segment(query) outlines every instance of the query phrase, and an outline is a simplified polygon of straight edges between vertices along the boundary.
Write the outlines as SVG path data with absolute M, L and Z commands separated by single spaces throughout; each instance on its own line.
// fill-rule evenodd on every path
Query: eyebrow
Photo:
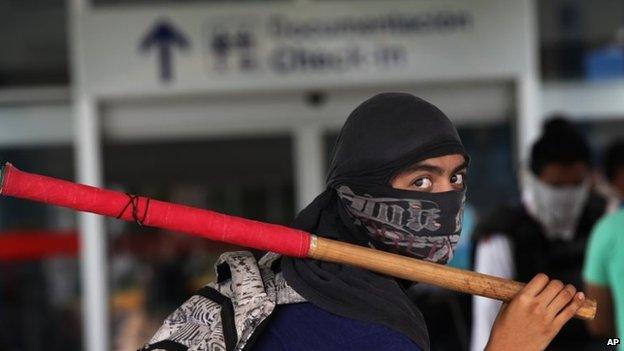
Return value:
M 436 166 L 424 163 L 418 163 L 416 164 L 411 166 L 406 169 L 406 171 L 410 172 L 421 171 L 426 171 L 434 173 L 439 175 L 443 175 L 444 173 L 444 169 L 438 166 Z M 461 170 L 466 169 L 468 165 L 468 161 L 464 161 L 463 163 L 454 169 L 452 173 L 455 173 Z

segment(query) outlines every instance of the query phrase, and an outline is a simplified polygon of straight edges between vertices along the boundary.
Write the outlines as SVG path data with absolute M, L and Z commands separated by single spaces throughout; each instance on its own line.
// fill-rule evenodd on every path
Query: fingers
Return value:
M 559 296 L 559 294 L 563 291 L 566 296 L 567 292 L 568 291 L 564 291 L 564 285 L 561 281 L 557 280 L 551 280 L 537 297 L 539 300 L 540 305 L 544 307 L 548 306 L 555 298 Z M 568 301 L 571 299 L 574 294 L 569 297 Z
M 574 297 L 571 301 L 555 318 L 553 322 L 557 329 L 557 332 L 562 328 L 564 324 L 568 322 L 575 314 L 579 308 L 583 305 L 585 298 L 584 294 L 581 292 L 579 292 L 574 295 Z
M 520 291 L 520 294 L 526 294 L 530 296 L 537 296 L 547 286 L 549 282 L 549 277 L 542 273 L 539 273 Z
M 573 285 L 569 284 L 559 291 L 559 292 L 550 303 L 547 308 L 549 314 L 554 318 L 563 308 L 567 306 L 569 302 L 573 299 L 576 293 L 576 289 Z

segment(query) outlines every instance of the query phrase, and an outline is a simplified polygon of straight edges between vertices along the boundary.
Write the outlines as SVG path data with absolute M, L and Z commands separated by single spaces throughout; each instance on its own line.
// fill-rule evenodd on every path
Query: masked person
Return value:
M 478 225 L 474 235 L 477 243 L 474 262 L 476 271 L 505 278 L 526 281 L 540 271 L 578 286 L 582 286 L 581 274 L 585 248 L 592 226 L 605 213 L 607 201 L 590 190 L 591 163 L 590 150 L 582 136 L 563 118 L 554 118 L 546 123 L 541 137 L 533 145 L 530 156 L 530 170 L 525 176 L 522 192 L 522 203 L 501 207 Z M 473 323 L 471 350 L 482 350 L 488 339 L 490 329 L 497 315 L 500 303 L 485 298 L 473 297 Z M 574 321 L 554 340 L 548 349 L 559 350 L 583 350 L 602 345 L 592 340 L 581 321 Z
M 358 268 L 309 259 L 282 257 L 269 253 L 257 261 L 247 252 L 225 253 L 217 264 L 217 282 L 207 285 L 168 318 L 144 350 L 254 350 L 258 351 L 305 350 L 315 351 L 384 350 L 409 351 L 430 350 L 427 329 L 421 313 L 404 292 L 409 283 Z M 453 125 L 441 111 L 426 101 L 405 93 L 383 93 L 370 98 L 354 110 L 348 118 L 337 140 L 328 174 L 326 190 L 298 215 L 292 226 L 328 238 L 442 264 L 451 258 L 461 230 L 466 187 L 465 180 L 468 157 Z M 493 329 L 489 347 L 493 350 L 542 350 L 580 306 L 583 296 L 571 286 L 559 286 L 540 274 L 531 281 L 503 312 Z M 530 304 L 549 306 L 538 313 L 531 313 Z

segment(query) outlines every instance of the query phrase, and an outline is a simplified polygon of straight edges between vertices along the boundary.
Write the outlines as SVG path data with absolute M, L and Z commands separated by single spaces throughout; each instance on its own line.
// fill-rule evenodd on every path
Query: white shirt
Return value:
M 477 245 L 475 252 L 475 271 L 486 274 L 496 276 L 507 279 L 512 279 L 515 274 L 515 268 L 511 245 L 511 243 L 507 236 L 499 234 L 495 234 L 485 240 L 481 240 Z M 474 295 L 473 300 L 471 351 L 483 351 L 489 339 L 491 328 L 502 303 L 499 301 Z

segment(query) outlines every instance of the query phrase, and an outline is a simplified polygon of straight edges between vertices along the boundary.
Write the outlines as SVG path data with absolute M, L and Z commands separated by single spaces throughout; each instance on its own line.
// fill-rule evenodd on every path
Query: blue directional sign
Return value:
M 172 58 L 174 49 L 185 50 L 190 48 L 190 43 L 186 36 L 179 30 L 166 20 L 162 19 L 157 21 L 153 27 L 146 34 L 139 44 L 139 48 L 142 52 L 157 51 L 158 58 L 159 76 L 161 81 L 166 82 L 170 82 L 173 78 L 173 65 Z

